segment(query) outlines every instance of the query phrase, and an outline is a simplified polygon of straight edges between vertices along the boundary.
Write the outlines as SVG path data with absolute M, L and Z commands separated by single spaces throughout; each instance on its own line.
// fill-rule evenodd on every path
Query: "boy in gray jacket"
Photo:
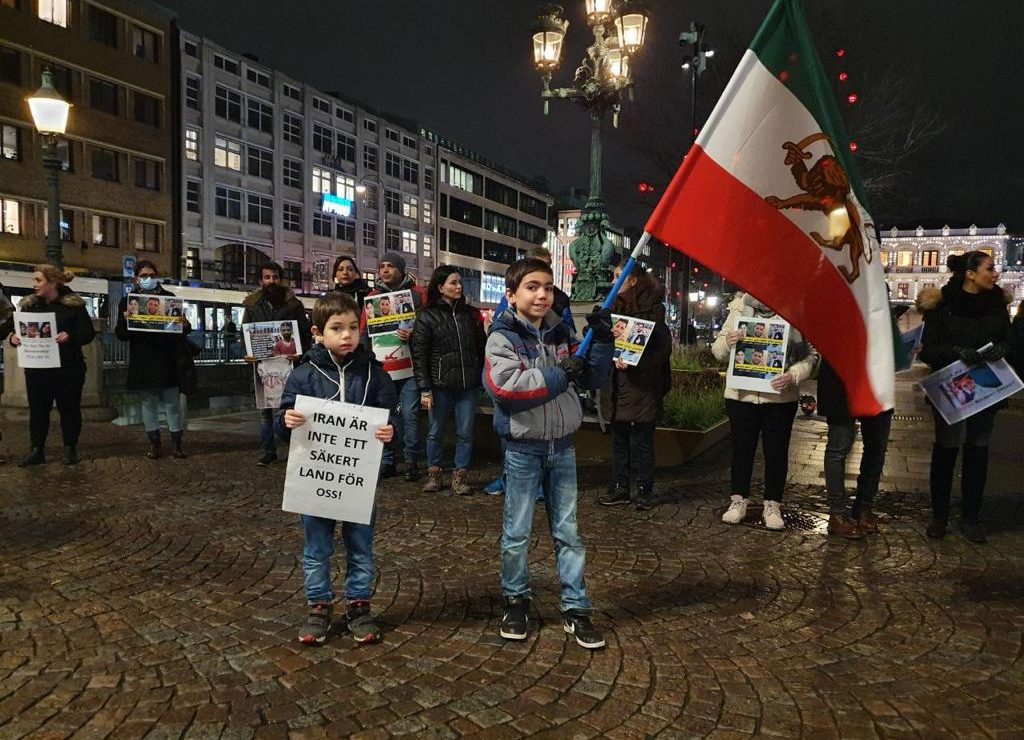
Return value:
M 526 258 L 513 263 L 506 272 L 506 294 L 510 308 L 494 318 L 485 349 L 484 384 L 494 403 L 494 427 L 505 443 L 505 493 L 502 542 L 501 584 L 505 603 L 500 633 L 506 639 L 525 640 L 531 595 L 528 566 L 528 550 L 537 487 L 543 487 L 562 593 L 563 628 L 583 647 L 595 649 L 606 645 L 602 633 L 592 625 L 584 575 L 585 549 L 576 531 L 577 485 L 575 453 L 571 436 L 580 426 L 584 417 L 576 389 L 602 387 L 610 374 L 612 349 L 611 318 L 608 309 L 598 310 L 586 317 L 596 339 L 586 360 L 574 357 L 574 331 L 551 310 L 554 292 L 552 268 L 541 260 Z

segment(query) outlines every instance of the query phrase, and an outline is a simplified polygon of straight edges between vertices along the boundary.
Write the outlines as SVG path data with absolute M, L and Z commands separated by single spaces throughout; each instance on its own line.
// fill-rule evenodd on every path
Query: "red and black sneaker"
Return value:
M 382 631 L 371 615 L 370 610 L 370 602 L 366 600 L 358 600 L 349 602 L 346 614 L 346 619 L 349 632 L 357 643 L 364 644 L 372 644 L 382 641 Z
M 329 635 L 332 628 L 333 604 L 324 602 L 317 602 L 309 605 L 309 611 L 306 621 L 300 630 L 298 638 L 299 642 L 305 645 L 318 645 L 324 643 Z

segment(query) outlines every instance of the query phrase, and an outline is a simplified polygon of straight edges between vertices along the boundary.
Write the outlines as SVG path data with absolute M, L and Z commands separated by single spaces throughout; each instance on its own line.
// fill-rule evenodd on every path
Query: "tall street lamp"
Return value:
M 591 151 L 589 196 L 580 219 L 581 234 L 569 245 L 570 255 L 576 268 L 572 289 L 573 300 L 592 301 L 606 294 L 611 285 L 611 258 L 615 248 L 607 234 L 609 219 L 601 194 L 602 146 L 601 136 L 606 114 L 612 113 L 613 125 L 617 126 L 622 92 L 632 87 L 633 81 L 630 71 L 630 60 L 643 46 L 648 18 L 640 0 L 585 0 L 588 24 L 595 39 L 574 75 L 572 87 L 551 88 L 551 77 L 561 64 L 562 47 L 568 24 L 561 5 L 545 5 L 540 8 L 532 28 L 534 63 L 543 80 L 542 98 L 546 115 L 552 98 L 572 100 L 591 114 Z
M 63 249 L 61 240 L 60 219 L 59 177 L 63 164 L 58 152 L 58 138 L 65 133 L 71 104 L 62 97 L 54 87 L 52 74 L 48 68 L 42 71 L 42 85 L 38 91 L 27 100 L 36 130 L 42 136 L 42 150 L 43 164 L 49 186 L 48 205 L 48 229 L 45 252 L 47 261 L 59 269 L 63 269 Z

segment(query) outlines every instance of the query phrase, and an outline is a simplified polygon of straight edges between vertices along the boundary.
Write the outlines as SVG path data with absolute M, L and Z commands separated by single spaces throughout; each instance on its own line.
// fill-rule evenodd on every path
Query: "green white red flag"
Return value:
M 686 253 L 749 292 L 796 326 L 832 365 L 844 383 L 853 416 L 875 415 L 894 406 L 894 332 L 878 243 L 833 94 L 809 33 L 800 0 L 776 0 L 710 117 L 647 224 L 647 233 Z

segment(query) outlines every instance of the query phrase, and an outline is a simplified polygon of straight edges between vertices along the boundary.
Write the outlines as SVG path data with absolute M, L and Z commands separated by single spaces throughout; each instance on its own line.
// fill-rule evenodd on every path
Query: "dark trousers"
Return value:
M 990 441 L 998 409 L 990 407 L 953 425 L 947 424 L 938 411 L 932 407 L 935 424 L 935 442 L 932 449 L 930 480 L 933 516 L 944 522 L 948 519 L 952 485 L 959 445 L 963 445 L 963 457 L 961 473 L 961 507 L 962 521 L 975 522 L 979 521 L 987 475 Z
M 653 489 L 655 462 L 654 439 L 655 423 L 612 422 L 611 426 L 613 462 L 613 472 L 616 483 L 628 486 L 631 476 L 639 488 L 649 491 Z
M 878 415 L 859 419 L 863 445 L 863 452 L 858 475 L 855 501 L 858 505 L 870 507 L 877 493 L 880 479 L 883 470 L 893 412 L 891 410 Z M 845 486 L 845 477 L 847 458 L 855 440 L 857 419 L 829 417 L 827 443 L 824 458 L 824 470 L 831 514 L 847 514 L 848 495 Z
M 25 374 L 27 394 L 30 412 L 30 441 L 33 448 L 44 448 L 48 433 L 50 413 L 55 401 L 58 409 L 64 445 L 69 446 L 76 446 L 80 435 L 82 420 L 80 405 L 85 376 L 85 368 L 51 368 L 26 370 Z
M 726 410 L 730 420 L 732 440 L 731 494 L 749 497 L 753 465 L 759 436 L 761 441 L 764 460 L 766 500 L 781 501 L 788 472 L 788 456 L 790 439 L 798 402 L 758 404 L 726 399 Z

